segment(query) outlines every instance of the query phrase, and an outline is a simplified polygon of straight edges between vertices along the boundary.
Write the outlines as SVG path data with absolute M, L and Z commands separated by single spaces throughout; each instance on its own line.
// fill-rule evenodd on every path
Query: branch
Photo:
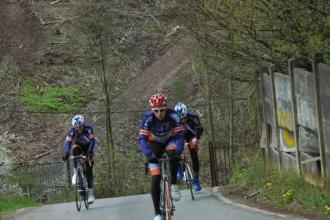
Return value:
M 37 159 L 45 156 L 51 153 L 52 152 L 54 151 L 52 150 L 45 152 L 35 156 L 34 158 L 33 156 L 33 159 Z
M 246 200 L 250 198 L 254 197 L 259 194 L 263 191 L 265 190 L 261 189 L 257 191 L 244 197 Z
M 74 16 L 60 20 L 54 21 L 45 22 L 42 18 L 38 16 L 37 12 L 34 12 L 34 13 L 36 16 L 40 21 L 43 26 L 44 26 L 57 23 L 62 23 L 66 21 L 71 20 L 75 18 L 80 17 L 80 15 L 76 16 Z
M 54 5 L 60 2 L 62 0 L 58 0 L 51 2 L 50 5 Z

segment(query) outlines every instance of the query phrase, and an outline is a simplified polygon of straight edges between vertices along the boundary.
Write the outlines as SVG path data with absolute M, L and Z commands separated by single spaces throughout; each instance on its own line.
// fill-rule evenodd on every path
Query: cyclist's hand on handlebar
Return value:
M 149 158 L 148 161 L 150 163 L 158 163 L 159 161 L 159 159 L 158 158 L 154 156 L 154 157 Z
M 92 153 L 88 153 L 87 156 L 87 160 L 92 160 L 93 158 L 93 154 Z
M 69 159 L 70 154 L 66 153 L 63 157 L 62 160 L 65 161 Z

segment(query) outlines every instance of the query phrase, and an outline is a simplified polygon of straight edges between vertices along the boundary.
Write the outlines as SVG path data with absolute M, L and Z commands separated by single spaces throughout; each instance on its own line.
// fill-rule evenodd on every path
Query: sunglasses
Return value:
M 161 112 L 161 113 L 165 111 L 165 109 L 156 109 L 151 111 L 153 111 L 153 112 L 157 113 Z

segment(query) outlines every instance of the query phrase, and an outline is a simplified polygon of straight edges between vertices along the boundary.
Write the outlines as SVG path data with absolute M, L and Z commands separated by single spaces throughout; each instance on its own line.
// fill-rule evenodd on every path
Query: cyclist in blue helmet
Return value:
M 179 102 L 174 108 L 182 120 L 185 130 L 185 139 L 188 144 L 189 149 L 193 165 L 193 170 L 194 176 L 193 181 L 194 187 L 196 191 L 200 191 L 202 187 L 201 186 L 199 178 L 199 174 L 200 166 L 198 155 L 198 141 L 203 133 L 203 129 L 201 125 L 200 121 L 197 115 L 191 112 L 188 112 L 186 105 L 180 102 Z
M 93 151 L 94 149 L 96 136 L 91 126 L 85 124 L 84 116 L 80 115 L 75 115 L 72 119 L 72 127 L 69 131 L 66 138 L 66 142 L 65 146 L 66 150 L 65 157 L 64 155 L 63 160 L 69 159 L 71 146 L 73 142 L 72 153 L 74 157 L 80 154 L 87 155 L 86 166 L 86 176 L 88 184 L 88 204 L 94 203 L 95 199 L 93 192 L 93 173 L 94 155 Z M 77 167 L 77 163 L 78 162 L 74 161 L 74 173 L 72 179 L 72 184 L 75 185 L 76 183 Z

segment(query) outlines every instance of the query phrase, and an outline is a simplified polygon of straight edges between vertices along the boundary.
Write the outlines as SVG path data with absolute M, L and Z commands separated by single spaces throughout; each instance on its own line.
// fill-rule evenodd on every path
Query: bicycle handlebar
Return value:
M 164 157 L 157 159 L 160 161 L 158 162 L 165 161 L 170 161 L 172 159 L 169 157 Z
M 79 159 L 80 158 L 85 159 L 88 157 L 84 155 L 79 155 L 77 156 L 72 156 L 69 158 L 74 159 Z

